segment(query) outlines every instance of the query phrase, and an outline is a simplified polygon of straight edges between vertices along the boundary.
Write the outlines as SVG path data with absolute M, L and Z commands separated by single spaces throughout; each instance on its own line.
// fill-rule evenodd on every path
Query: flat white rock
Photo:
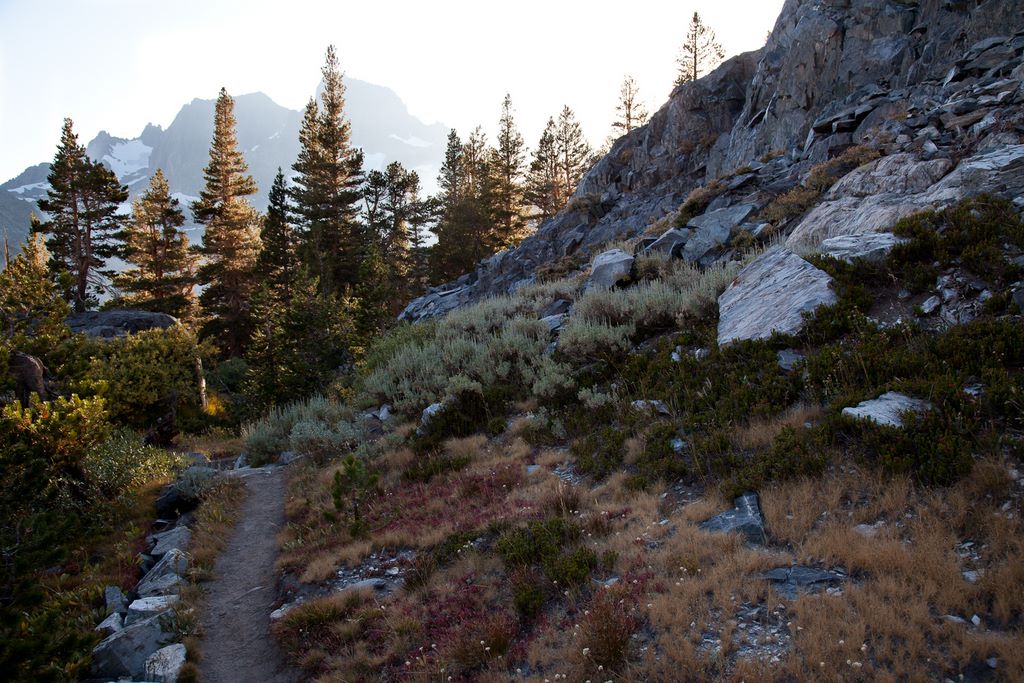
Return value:
M 912 398 L 897 392 L 888 392 L 875 399 L 864 401 L 854 407 L 847 407 L 842 410 L 842 414 L 848 417 L 873 421 L 877 424 L 899 428 L 903 426 L 902 416 L 907 412 L 923 413 L 931 409 L 931 404 L 924 400 Z

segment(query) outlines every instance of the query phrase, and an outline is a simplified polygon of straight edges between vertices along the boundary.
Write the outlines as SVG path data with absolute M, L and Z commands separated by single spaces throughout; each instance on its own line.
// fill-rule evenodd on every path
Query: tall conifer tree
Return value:
M 627 75 L 624 79 L 620 88 L 619 101 L 616 107 L 617 117 L 611 126 L 620 135 L 627 134 L 636 128 L 645 124 L 648 118 L 648 113 L 644 104 L 639 98 L 639 89 L 634 79 Z
M 47 181 L 51 184 L 46 198 L 38 202 L 38 207 L 50 217 L 46 222 L 33 221 L 33 231 L 47 235 L 46 245 L 50 252 L 50 266 L 56 272 L 67 272 L 72 277 L 66 296 L 76 311 L 84 311 L 98 293 L 103 293 L 105 279 L 113 273 L 104 269 L 106 259 L 117 254 L 120 248 L 119 234 L 123 218 L 118 213 L 121 203 L 127 199 L 128 193 L 111 171 L 101 164 L 88 159 L 74 132 L 72 119 L 65 118 L 60 141 Z
M 698 13 L 694 12 L 693 16 L 687 27 L 686 35 L 677 62 L 680 68 L 675 84 L 676 86 L 697 80 L 701 76 L 717 66 L 724 57 L 724 50 L 717 40 L 714 31 L 704 23 Z
M 583 133 L 581 126 L 576 120 L 574 113 L 568 106 L 564 106 L 559 116 L 554 135 L 557 153 L 559 171 L 566 197 L 571 196 L 575 191 L 579 182 L 592 163 L 592 150 Z
M 556 140 L 557 127 L 553 118 L 549 118 L 533 156 L 526 184 L 526 197 L 530 204 L 537 208 L 539 221 L 547 220 L 556 214 L 564 205 L 567 197 L 560 169 L 558 150 Z
M 249 337 L 252 322 L 250 307 L 254 286 L 254 268 L 259 249 L 259 215 L 246 199 L 258 190 L 238 147 L 232 99 L 223 88 L 216 102 L 214 135 L 210 150 L 210 160 L 204 171 L 205 185 L 199 200 L 192 205 L 194 219 L 206 227 L 200 253 L 206 258 L 198 273 L 198 282 L 206 286 L 200 297 L 203 312 L 209 317 L 204 327 L 204 333 L 215 337 L 225 353 L 232 357 L 240 356 Z
M 192 304 L 192 291 L 195 281 L 195 257 L 190 251 L 187 237 L 181 229 L 185 220 L 177 199 L 171 196 L 169 186 L 162 170 L 158 169 L 152 178 L 146 192 L 133 203 L 133 212 L 123 234 L 124 244 L 122 258 L 134 266 L 115 277 L 115 284 L 127 294 L 126 303 L 179 316 L 187 314 Z
M 526 236 L 527 228 L 524 207 L 524 170 L 526 151 L 524 141 L 515 124 L 510 94 L 506 94 L 502 104 L 502 111 L 499 123 L 496 148 L 492 151 L 489 165 L 492 177 L 493 209 L 492 248 L 499 250 L 517 244 Z
M 359 265 L 365 253 L 366 237 L 358 218 L 361 194 L 363 153 L 352 147 L 350 125 L 344 114 L 345 90 L 342 74 L 334 47 L 329 45 L 323 70 L 323 89 L 319 104 L 313 99 L 307 106 L 300 134 L 300 155 L 293 168 L 297 172 L 292 197 L 306 243 L 306 254 L 322 289 L 339 293 L 349 288 L 357 281 Z
M 267 213 L 263 219 L 260 235 L 261 248 L 256 261 L 256 279 L 268 292 L 272 300 L 276 303 L 287 305 L 292 295 L 299 268 L 297 253 L 297 243 L 294 227 L 291 223 L 286 184 L 282 170 L 279 168 L 270 190 Z

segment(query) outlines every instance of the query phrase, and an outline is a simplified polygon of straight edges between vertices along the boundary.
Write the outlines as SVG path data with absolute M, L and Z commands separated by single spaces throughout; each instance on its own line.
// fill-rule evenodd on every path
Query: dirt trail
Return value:
M 285 482 L 284 468 L 275 467 L 244 474 L 248 495 L 242 514 L 231 539 L 215 564 L 215 579 L 206 585 L 202 623 L 204 630 L 200 668 L 202 683 L 292 683 L 299 678 L 288 666 L 269 630 L 271 605 L 275 597 L 275 562 L 277 554 L 276 536 L 284 522 L 284 504 Z

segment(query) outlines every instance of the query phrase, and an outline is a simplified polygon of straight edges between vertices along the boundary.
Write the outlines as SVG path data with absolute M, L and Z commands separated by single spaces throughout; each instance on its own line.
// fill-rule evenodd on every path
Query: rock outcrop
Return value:
M 1024 19 L 1018 2 L 1003 0 L 967 3 L 942 0 L 787 0 L 766 45 L 760 50 L 736 56 L 705 77 L 677 88 L 648 124 L 620 138 L 582 180 L 570 204 L 515 248 L 489 257 L 474 270 L 410 303 L 401 317 L 412 320 L 439 315 L 490 295 L 504 294 L 533 281 L 538 266 L 568 257 L 580 265 L 595 245 L 638 237 L 657 221 L 674 214 L 694 188 L 712 188 L 706 208 L 644 246 L 703 264 L 732 257 L 732 240 L 743 232 L 758 238 L 769 227 L 788 238 L 790 247 L 816 247 L 826 238 L 886 231 L 895 220 L 919 209 L 946 205 L 966 196 L 989 192 L 1013 199 L 1024 195 L 1021 145 L 1024 141 Z M 766 224 L 762 212 L 771 201 L 807 180 L 812 166 L 829 160 L 856 144 L 869 144 L 882 157 L 837 182 L 812 210 Z
M 780 247 L 776 247 L 766 252 L 747 265 L 719 298 L 718 344 L 724 345 L 734 341 L 770 338 L 774 333 L 795 334 L 803 327 L 805 313 L 811 312 L 819 306 L 835 304 L 836 296 L 830 286 L 832 278 L 802 258 Z
M 66 323 L 74 333 L 80 333 L 99 338 L 113 338 L 157 328 L 165 329 L 179 323 L 177 319 L 164 313 L 136 310 L 109 310 L 107 311 L 88 311 L 69 315 L 66 319 Z

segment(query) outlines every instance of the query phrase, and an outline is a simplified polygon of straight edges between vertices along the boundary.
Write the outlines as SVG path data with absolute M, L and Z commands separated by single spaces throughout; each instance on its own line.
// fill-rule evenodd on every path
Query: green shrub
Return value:
M 137 433 L 126 430 L 118 430 L 107 439 L 89 450 L 83 459 L 83 469 L 90 482 L 97 488 L 105 499 L 113 501 L 131 495 L 146 483 L 168 478 L 185 466 L 185 459 L 164 449 L 145 445 Z
M 572 443 L 571 449 L 576 459 L 576 464 L 580 471 L 595 477 L 601 478 L 610 474 L 620 467 L 622 463 L 624 444 L 627 437 L 626 432 L 611 426 L 606 426 L 583 436 Z
M 321 396 L 315 396 L 310 399 L 272 408 L 265 417 L 244 427 L 245 447 L 250 463 L 257 466 L 275 460 L 281 452 L 294 448 L 301 449 L 296 452 L 318 458 L 326 459 L 358 445 L 364 436 L 356 422 L 356 416 L 350 406 Z
M 195 335 L 183 326 L 177 325 L 164 329 L 152 329 L 93 346 L 87 381 L 83 382 L 92 392 L 105 398 L 111 418 L 118 423 L 139 428 L 150 427 L 155 421 L 186 405 L 197 405 L 199 401 L 196 371 L 196 362 L 199 352 Z

